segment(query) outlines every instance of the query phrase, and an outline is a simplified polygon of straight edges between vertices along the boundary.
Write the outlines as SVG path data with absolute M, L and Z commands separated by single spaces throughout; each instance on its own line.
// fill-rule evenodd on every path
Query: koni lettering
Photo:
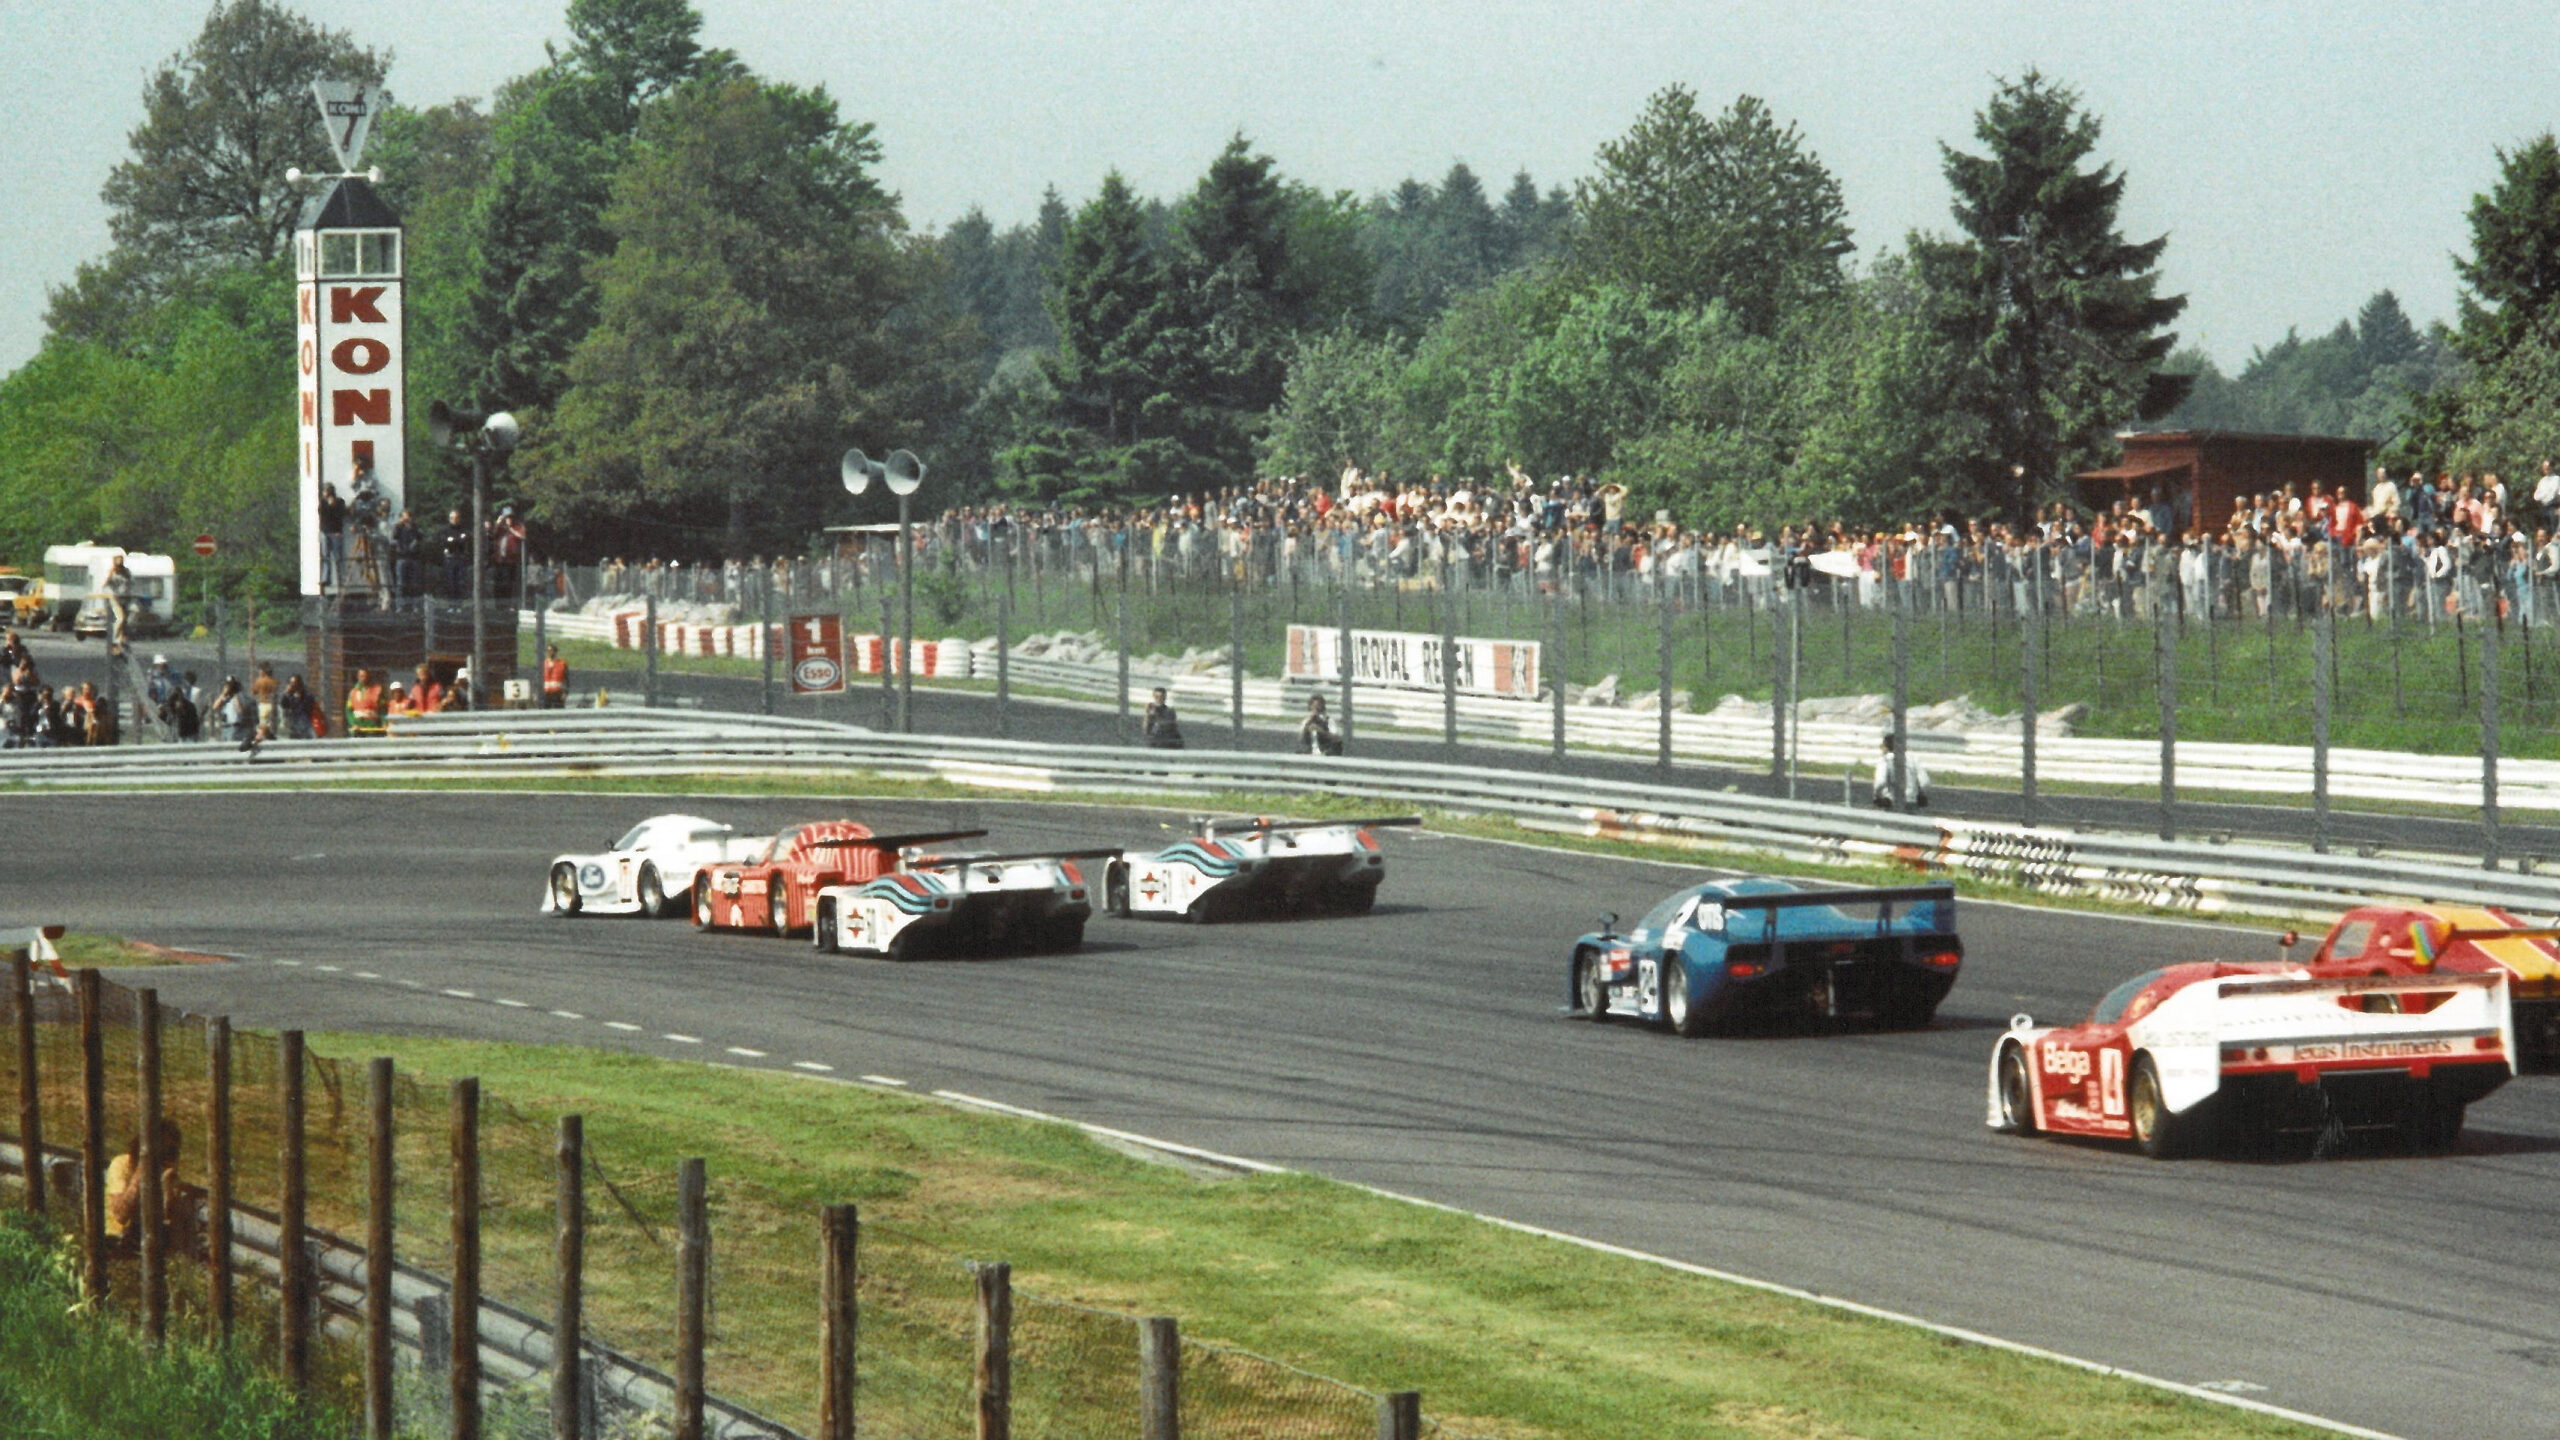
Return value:
M 388 287 L 380 285 L 357 287 L 335 286 L 330 289 L 330 321 L 335 324 L 363 323 L 384 324 L 389 323 L 377 303 Z

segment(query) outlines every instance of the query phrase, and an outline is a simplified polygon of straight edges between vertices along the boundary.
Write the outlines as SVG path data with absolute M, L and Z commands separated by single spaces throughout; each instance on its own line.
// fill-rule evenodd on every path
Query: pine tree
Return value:
M 1961 401 L 1982 423 L 1987 449 L 1972 464 L 1982 498 L 2005 497 L 2022 519 L 2059 488 L 2067 471 L 2103 457 L 2122 423 L 2169 413 L 2193 379 L 2162 368 L 2177 338 L 2163 329 L 2184 309 L 2185 297 L 2156 295 L 2165 236 L 2135 244 L 2123 239 L 2116 219 L 2126 180 L 2109 165 L 2088 166 L 2100 135 L 2099 121 L 2080 109 L 2078 95 L 2032 71 L 2001 84 L 1974 127 L 1987 153 L 1978 156 L 1940 146 L 1962 241 L 1918 241 L 1914 249 L 1943 334 L 1959 347 L 1967 366 Z
M 2501 174 L 2495 189 L 2474 198 L 2468 215 L 2474 249 L 2469 259 L 2456 259 L 2456 269 L 2465 285 L 2456 345 L 2463 357 L 2476 365 L 2494 365 L 2531 330 L 2560 296 L 2560 145 L 2548 130 L 2512 152 L 2498 151 Z

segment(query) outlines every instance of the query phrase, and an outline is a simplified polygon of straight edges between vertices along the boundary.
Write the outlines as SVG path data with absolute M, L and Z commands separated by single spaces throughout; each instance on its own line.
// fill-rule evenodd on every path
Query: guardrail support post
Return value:
M 207 1188 L 208 1324 L 210 1337 L 216 1348 L 227 1348 L 232 1341 L 235 1310 L 233 1235 L 234 1171 L 232 1141 L 232 1040 L 229 1020 L 218 1016 L 207 1023 L 208 1089 L 206 1104 L 207 1152 Z
M 980 1265 L 975 1273 L 977 1318 L 975 1380 L 976 1415 L 975 1440 L 1010 1440 L 1010 1335 L 1012 1311 L 1009 1264 L 997 1262 Z
M 1420 1440 L 1421 1428 L 1420 1395 L 1418 1391 L 1403 1391 L 1380 1396 L 1377 1431 L 1378 1440 Z
M 757 648 L 761 653 L 760 713 L 769 716 L 774 713 L 775 695 L 775 647 L 771 642 L 775 616 L 772 588 L 769 574 L 758 575 L 758 585 L 761 601 L 759 613 L 759 641 Z
M 1149 1317 L 1141 1320 L 1139 1337 L 1141 1420 L 1140 1440 L 1180 1440 L 1180 1344 L 1177 1320 L 1170 1317 Z
M 895 631 L 892 591 L 885 585 L 878 589 L 881 607 L 880 663 L 882 716 L 881 727 L 885 732 L 897 729 L 896 672 L 899 664 Z
M 2046 629 L 2046 618 L 2043 611 L 2041 579 L 2042 551 L 2034 556 L 2039 582 L 2030 588 L 2029 608 L 2021 623 L 2021 767 L 2020 820 L 2022 828 L 2033 828 L 2036 823 L 2036 751 L 2039 721 L 2039 668 Z
M 280 1281 L 279 1340 L 280 1368 L 287 1383 L 297 1394 L 309 1391 L 309 1333 L 312 1283 L 307 1236 L 307 1180 L 305 1048 L 303 1031 L 289 1030 L 279 1035 L 278 1068 L 280 1184 L 278 1258 Z
M 1657 572 L 1655 595 L 1658 617 L 1657 768 L 1666 773 L 1671 770 L 1673 763 L 1673 717 L 1672 706 L 1674 647 L 1674 607 L 1667 581 Z M 1454 700 L 1452 706 L 1452 723 L 1454 727 Z
M 655 708 L 657 704 L 657 666 L 659 642 L 658 636 L 657 601 L 654 591 L 645 597 L 644 606 L 642 643 L 644 667 L 643 690 L 643 708 Z
M 822 1344 L 821 1403 L 818 1440 L 855 1440 L 857 1424 L 859 1210 L 852 1203 L 826 1206 L 822 1214 Z
M 1891 763 L 1889 770 L 1893 809 L 1903 810 L 1915 799 L 1909 777 L 1908 738 L 1909 669 L 1908 610 L 1898 602 L 1892 610 L 1891 703 Z M 1908 601 L 1907 589 L 1901 600 Z
M 2494 614 L 2484 621 L 2480 631 L 2480 723 L 2482 770 L 2483 869 L 2496 870 L 2502 857 L 2498 793 L 2500 751 L 2499 624 Z
M 481 1362 L 479 1342 L 479 1313 L 481 1298 L 481 1187 L 479 1136 L 479 1086 L 476 1077 L 452 1081 L 450 1128 L 451 1305 L 448 1383 L 451 1440 L 479 1440 L 481 1429 Z
M 1010 654 L 1011 590 L 1009 585 L 997 593 L 996 659 L 997 663 L 997 717 L 999 738 L 1010 738 L 1012 732 L 1010 709 Z
M 559 1119 L 556 1153 L 555 1297 L 553 1319 L 553 1374 L 551 1378 L 550 1415 L 553 1440 L 582 1440 L 586 1432 L 583 1416 L 583 1279 L 585 1231 L 583 1121 L 581 1115 L 565 1115 Z
M 708 1247 L 705 1162 L 699 1157 L 681 1161 L 678 1180 L 679 1231 L 678 1284 L 673 1432 L 675 1440 L 704 1440 L 705 1361 Z
M 1551 752 L 1556 759 L 1563 759 L 1567 749 L 1567 722 L 1566 611 L 1561 597 L 1550 595 L 1549 602 L 1551 629 L 1550 654 L 1547 658 L 1552 706 L 1552 731 Z M 1345 643 L 1348 650 L 1348 630 L 1346 624 Z
M 1789 774 L 1788 759 L 1788 647 L 1779 639 L 1785 603 L 1781 592 L 1772 590 L 1768 606 L 1772 627 L 1772 725 L 1771 779 L 1774 785 L 1783 787 Z
M 395 1223 L 394 1212 L 394 1063 L 389 1057 L 375 1057 L 368 1066 L 368 1180 L 364 1299 L 365 1424 L 367 1440 L 392 1440 L 396 1433 L 392 1362 Z
M 2314 655 L 2312 735 L 2312 796 L 2313 824 L 2312 845 L 2315 853 L 2328 853 L 2330 837 L 2329 732 L 2332 693 L 2330 657 L 2334 643 L 2334 632 L 2328 612 L 2324 609 L 2314 627 Z
M 166 1339 L 168 1308 L 168 1243 L 165 1187 L 160 1178 L 179 1158 L 164 1151 L 162 1144 L 162 1035 L 156 989 L 136 991 L 139 1168 L 142 1179 L 140 1190 L 140 1276 L 145 1337 L 155 1346 Z
M 82 1125 L 80 1222 L 83 1298 L 102 1306 L 107 1297 L 104 1176 L 107 1165 L 105 1131 L 105 1098 L 100 977 L 94 969 L 81 969 L 76 978 L 82 1058 Z
M 1439 662 L 1443 712 L 1443 742 L 1445 751 L 1453 761 L 1458 747 L 1455 618 L 1456 600 L 1451 588 L 1452 568 L 1445 549 L 1440 562 L 1439 617 Z
M 2157 675 L 2159 739 L 2159 837 L 2165 841 L 2175 841 L 2176 773 L 2177 641 L 2171 608 L 2164 603 L 2155 603 L 2155 667 Z M 2322 626 L 2328 624 L 2328 610 L 2322 609 Z
M 1232 734 L 1240 741 L 1244 732 L 1243 599 L 1242 581 L 1230 579 L 1230 623 L 1231 629 L 1229 653 Z
M 1117 706 L 1124 734 L 1130 715 L 1130 660 L 1126 553 L 1124 549 L 1121 585 L 1115 597 L 1115 634 L 1117 673 Z
M 17 1113 L 26 1207 L 33 1214 L 44 1215 L 47 1205 L 42 1116 L 42 1095 L 32 987 L 32 962 L 28 950 L 18 950 L 11 956 L 11 990 L 18 1078 Z
M 1342 737 L 1347 749 L 1352 738 L 1354 726 L 1354 666 L 1349 583 L 1346 577 L 1338 582 L 1337 599 L 1339 627 L 1340 713 L 1339 717 Z

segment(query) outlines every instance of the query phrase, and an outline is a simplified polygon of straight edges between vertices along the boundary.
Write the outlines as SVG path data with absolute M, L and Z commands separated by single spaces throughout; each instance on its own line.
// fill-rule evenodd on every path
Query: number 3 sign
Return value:
M 833 614 L 794 616 L 788 626 L 791 688 L 794 694 L 840 693 L 845 689 L 844 677 L 841 616 Z

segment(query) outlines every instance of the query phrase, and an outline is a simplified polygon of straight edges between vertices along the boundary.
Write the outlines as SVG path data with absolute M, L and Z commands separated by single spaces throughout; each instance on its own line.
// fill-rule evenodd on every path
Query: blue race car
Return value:
M 1615 915 L 1574 943 L 1569 970 L 1570 1011 L 1595 1021 L 1621 1017 L 1660 1023 L 1685 1036 L 1749 1026 L 1853 1024 L 1888 1030 L 1926 1026 L 1956 979 L 1964 950 L 1955 930 L 1954 887 L 1944 884 L 1903 888 L 1807 890 L 1777 879 L 1710 882 L 1677 891 L 1649 911 L 1629 934 L 1614 933 Z

